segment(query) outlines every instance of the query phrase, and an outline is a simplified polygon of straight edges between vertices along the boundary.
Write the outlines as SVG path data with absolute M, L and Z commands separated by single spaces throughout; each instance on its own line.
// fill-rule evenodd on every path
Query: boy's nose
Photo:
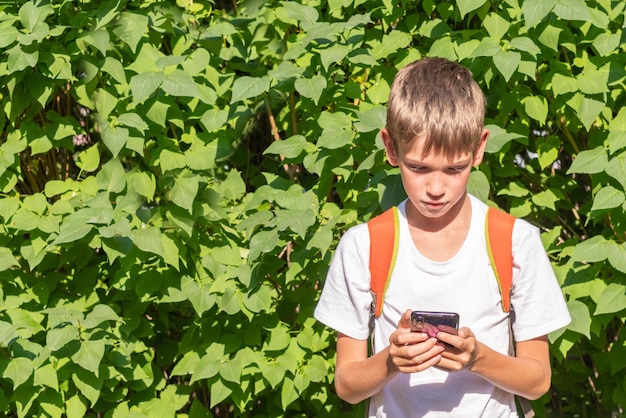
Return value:
M 438 173 L 431 173 L 428 178 L 426 190 L 429 195 L 434 196 L 440 196 L 444 194 L 445 190 L 445 183 L 442 178 L 442 176 Z

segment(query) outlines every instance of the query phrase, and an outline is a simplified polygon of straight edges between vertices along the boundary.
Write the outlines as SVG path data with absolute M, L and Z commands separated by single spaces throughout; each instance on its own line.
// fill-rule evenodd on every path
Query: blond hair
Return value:
M 401 145 L 409 145 L 418 138 L 424 141 L 422 149 L 425 155 L 432 151 L 450 158 L 467 153 L 475 154 L 484 128 L 485 97 L 469 70 L 457 63 L 441 58 L 424 58 L 408 65 L 398 72 L 392 85 L 388 104 L 386 126 L 397 152 Z

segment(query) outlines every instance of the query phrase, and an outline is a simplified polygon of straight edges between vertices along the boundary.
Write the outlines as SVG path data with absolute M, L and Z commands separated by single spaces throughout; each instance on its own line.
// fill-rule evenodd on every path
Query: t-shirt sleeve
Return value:
M 524 341 L 539 337 L 564 327 L 570 323 L 571 319 L 564 297 L 540 238 L 539 229 L 524 220 L 517 220 L 514 227 L 513 237 L 514 275 L 511 302 L 515 317 L 513 324 L 514 337 L 518 341 Z
M 321 296 L 314 313 L 316 319 L 329 327 L 354 339 L 365 340 L 369 335 L 369 315 L 372 299 L 370 291 L 369 254 L 369 235 L 366 223 L 350 228 L 341 238 L 333 257 L 324 285 Z

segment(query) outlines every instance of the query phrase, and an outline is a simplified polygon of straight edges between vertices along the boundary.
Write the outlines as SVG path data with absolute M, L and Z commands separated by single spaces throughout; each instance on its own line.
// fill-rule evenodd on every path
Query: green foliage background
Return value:
M 626 401 L 626 275 L 626 112 L 625 3 L 620 0 L 566 0 L 416 1 L 386 0 L 236 1 L 220 4 L 203 1 L 2 1 L 0 5 L 0 305 L 0 408 L 6 416 L 201 417 L 360 416 L 363 405 L 349 409 L 333 392 L 334 335 L 311 318 L 336 241 L 343 229 L 365 220 L 402 198 L 397 172 L 386 165 L 377 131 L 384 125 L 386 97 L 397 69 L 425 55 L 448 57 L 470 68 L 488 97 L 487 122 L 492 133 L 487 161 L 471 175 L 471 192 L 539 225 L 574 320 L 567 330 L 550 336 L 554 368 L 553 391 L 533 404 L 539 416 L 619 416 Z

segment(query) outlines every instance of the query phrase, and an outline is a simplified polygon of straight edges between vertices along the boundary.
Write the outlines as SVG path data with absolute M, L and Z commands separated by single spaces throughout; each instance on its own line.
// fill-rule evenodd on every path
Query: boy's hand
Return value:
M 390 337 L 389 358 L 393 366 L 399 371 L 403 373 L 410 373 L 419 372 L 424 370 L 439 363 L 442 358 L 441 354 L 444 350 L 444 345 L 438 342 L 437 338 L 429 338 L 426 333 L 416 332 L 411 332 L 410 325 L 410 319 L 411 311 L 407 310 L 400 319 L 397 329 Z
M 437 335 L 438 340 L 446 344 L 445 349 L 441 354 L 441 360 L 436 366 L 449 371 L 458 371 L 471 368 L 476 358 L 477 354 L 478 343 L 472 331 L 466 327 L 459 329 L 458 336 L 444 332 L 439 332 Z

